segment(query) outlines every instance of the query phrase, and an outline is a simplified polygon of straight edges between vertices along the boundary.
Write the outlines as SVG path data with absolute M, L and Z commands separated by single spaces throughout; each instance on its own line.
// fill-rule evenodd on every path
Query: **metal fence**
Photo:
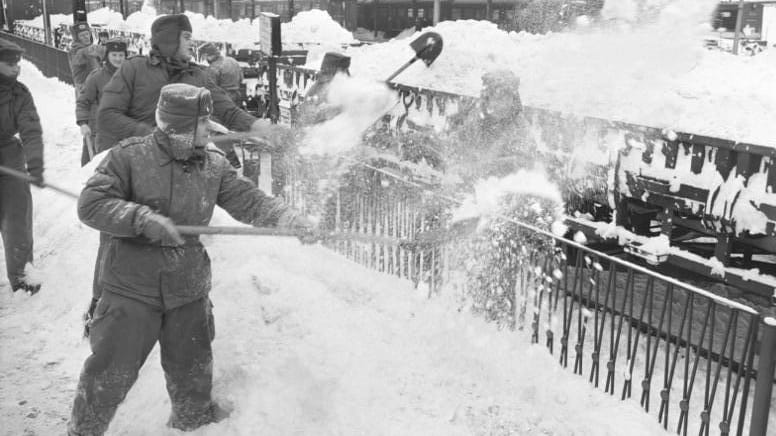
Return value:
M 55 48 L 33 40 L 22 38 L 13 34 L 5 32 L 0 32 L 0 38 L 12 41 L 21 47 L 25 50 L 24 57 L 37 66 L 46 77 L 54 77 L 64 82 L 72 85 L 73 81 L 67 52 Z
M 502 217 L 524 243 L 514 247 L 500 274 L 510 274 L 512 286 L 505 286 L 512 328 L 529 332 L 533 342 L 544 344 L 557 357 L 559 364 L 588 379 L 592 385 L 624 400 L 634 398 L 667 429 L 678 434 L 765 435 L 767 427 L 776 428 L 776 416 L 771 416 L 776 326 L 767 323 L 756 310 L 587 247 L 528 224 Z M 342 186 L 328 207 L 327 222 L 334 230 L 375 236 L 372 240 L 335 241 L 330 247 L 364 266 L 411 280 L 428 295 L 457 289 L 475 295 L 464 264 L 472 259 L 471 243 L 479 236 L 446 225 L 443 218 L 451 203 L 421 185 L 396 176 L 393 172 L 369 165 L 357 170 L 359 183 L 351 176 Z

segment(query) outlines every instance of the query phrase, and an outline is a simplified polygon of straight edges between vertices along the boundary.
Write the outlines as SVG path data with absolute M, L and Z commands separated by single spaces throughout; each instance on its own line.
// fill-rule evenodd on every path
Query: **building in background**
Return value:
M 768 1 L 749 1 L 741 3 L 741 19 L 740 48 L 739 53 L 753 55 L 766 49 L 776 47 L 776 0 Z M 706 41 L 708 47 L 728 51 L 733 51 L 736 27 L 739 11 L 739 1 L 724 1 L 719 3 L 712 18 L 712 33 Z

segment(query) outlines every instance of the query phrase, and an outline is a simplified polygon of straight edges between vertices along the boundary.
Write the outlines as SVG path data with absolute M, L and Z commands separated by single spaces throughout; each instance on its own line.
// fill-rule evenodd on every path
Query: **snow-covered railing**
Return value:
M 680 434 L 765 434 L 771 403 L 769 390 L 773 382 L 773 356 L 776 332 L 755 309 L 609 255 L 516 220 L 508 223 L 514 233 L 507 246 L 516 248 L 485 276 L 504 278 L 496 293 L 471 288 L 462 293 L 484 299 L 479 310 L 513 328 L 528 331 L 534 342 L 545 344 L 550 352 L 557 355 L 560 364 L 587 378 L 595 386 L 623 399 L 637 397 L 646 412 L 654 413 L 665 428 Z M 411 280 L 427 294 L 483 285 L 469 278 L 472 241 L 446 222 L 452 203 L 437 194 L 434 187 L 414 178 L 409 164 L 379 159 L 354 169 L 344 179 L 327 208 L 326 223 L 334 230 L 372 236 L 372 242 L 361 238 L 333 243 L 332 248 L 364 266 Z M 581 136 L 598 156 L 588 155 L 587 163 L 602 164 L 596 158 L 606 154 L 611 141 L 621 141 L 615 152 L 629 141 L 622 133 L 654 132 L 647 127 L 584 117 L 571 117 L 527 107 L 527 118 L 538 125 L 556 127 L 535 131 L 541 150 L 562 154 L 579 145 L 567 132 L 586 132 Z M 454 117 L 476 106 L 477 98 L 396 85 L 401 101 L 382 121 L 390 131 L 445 131 Z M 310 86 L 314 73 L 282 65 L 277 76 L 289 78 L 281 95 L 294 97 L 286 104 L 292 105 Z M 732 152 L 742 149 L 749 153 L 768 152 L 769 148 L 750 145 L 746 147 L 719 139 L 676 135 L 687 144 L 698 142 Z M 596 173 L 602 181 L 577 187 L 577 193 L 598 193 L 596 200 L 607 204 L 607 171 Z M 740 165 L 739 173 L 746 173 L 751 166 Z
M 451 202 L 437 195 L 431 186 L 409 178 L 396 164 L 372 162 L 350 171 L 327 206 L 326 223 L 333 231 L 357 233 L 360 238 L 332 243 L 331 248 L 366 267 L 411 280 L 427 295 L 456 291 L 474 298 L 478 312 L 511 328 L 528 332 L 534 342 L 544 344 L 563 366 L 584 377 L 596 387 L 622 399 L 637 398 L 644 410 L 655 415 L 665 428 L 678 434 L 739 434 L 764 435 L 766 424 L 774 428 L 776 417 L 769 416 L 771 397 L 761 392 L 770 389 L 774 380 L 773 352 L 776 345 L 776 328 L 766 323 L 756 310 L 619 258 L 610 256 L 523 222 L 509 221 L 499 231 L 509 233 L 500 246 L 490 241 L 472 242 L 482 236 L 445 224 Z M 470 251 L 473 245 L 503 251 L 492 268 L 473 280 L 471 262 L 481 262 L 482 254 Z
M 618 224 L 643 236 L 652 236 L 655 221 L 671 242 L 681 248 L 683 240 L 673 240 L 693 231 L 699 237 L 712 237 L 715 242 L 705 244 L 723 267 L 751 270 L 759 265 L 751 260 L 758 252 L 776 253 L 776 194 L 772 194 L 776 188 L 776 144 L 746 144 L 727 139 L 661 129 L 625 122 L 563 113 L 535 107 L 525 107 L 529 136 L 554 182 L 564 187 L 563 197 L 569 214 L 579 213 L 605 220 L 614 215 Z M 426 131 L 443 140 L 460 119 L 476 109 L 478 98 L 435 90 L 392 84 L 399 94 L 399 103 L 381 120 L 382 127 L 392 132 Z M 294 109 L 314 80 L 314 71 L 281 64 L 278 68 L 278 77 L 294 79 L 281 81 L 279 92 L 282 123 L 293 120 Z M 775 292 L 767 281 L 745 279 L 729 271 L 721 277 L 726 283 L 770 301 Z M 705 265 L 682 258 L 680 266 L 701 274 L 708 273 Z M 687 250 L 698 248 L 696 244 L 688 246 Z

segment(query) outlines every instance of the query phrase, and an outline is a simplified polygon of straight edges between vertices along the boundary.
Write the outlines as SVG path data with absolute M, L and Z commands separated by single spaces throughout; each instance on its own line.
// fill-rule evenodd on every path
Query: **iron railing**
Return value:
M 9 40 L 17 44 L 25 50 L 24 57 L 37 66 L 46 77 L 54 77 L 64 82 L 72 85 L 73 81 L 67 52 L 30 39 L 23 38 L 7 32 L 0 32 L 0 38 Z
M 543 250 L 531 243 L 518 247 L 510 264 L 515 264 L 512 294 L 506 296 L 513 310 L 511 328 L 528 331 L 534 343 L 543 343 L 561 365 L 588 379 L 592 385 L 622 399 L 636 398 L 645 411 L 654 414 L 664 428 L 678 434 L 762 435 L 776 417 L 769 416 L 774 370 L 773 353 L 776 346 L 776 328 L 765 323 L 759 311 L 616 257 L 613 257 L 519 221 L 508 221 L 518 232 L 535 241 L 537 237 L 546 239 Z M 328 223 L 333 230 L 372 235 L 375 239 L 332 242 L 331 248 L 364 266 L 411 280 L 431 297 L 434 293 L 459 289 L 465 294 L 473 292 L 463 263 L 471 259 L 470 241 L 477 236 L 445 229 L 444 216 L 452 203 L 413 181 L 409 187 L 406 180 L 392 172 L 367 164 L 361 169 L 360 184 L 348 178 L 327 211 Z

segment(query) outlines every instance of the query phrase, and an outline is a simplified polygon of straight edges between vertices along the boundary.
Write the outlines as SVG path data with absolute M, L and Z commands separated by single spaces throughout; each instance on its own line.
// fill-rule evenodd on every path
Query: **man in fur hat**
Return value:
M 73 40 L 70 51 L 68 56 L 77 98 L 89 73 L 99 67 L 104 54 L 104 47 L 93 43 L 93 40 L 90 26 L 85 22 L 76 22 L 71 29 L 71 33 Z
M 96 113 L 104 87 L 127 57 L 127 45 L 123 40 L 116 39 L 105 42 L 105 55 L 102 67 L 91 72 L 84 82 L 82 90 L 77 99 L 76 108 L 76 121 L 84 138 L 84 144 L 81 161 L 82 166 L 89 162 L 95 153 L 94 145 L 96 140 Z
M 324 56 L 316 80 L 306 93 L 303 102 L 298 106 L 296 123 L 303 126 L 323 122 L 334 117 L 340 112 L 339 109 L 329 107 L 326 96 L 329 86 L 334 78 L 337 74 L 344 74 L 349 76 L 350 57 L 336 52 L 327 52 Z
M 235 131 L 252 131 L 260 137 L 270 134 L 276 129 L 267 120 L 258 120 L 236 106 L 225 91 L 216 85 L 208 76 L 204 68 L 192 62 L 194 46 L 191 24 L 185 14 L 159 16 L 151 26 L 151 50 L 148 56 L 138 56 L 128 60 L 122 65 L 105 88 L 97 116 L 97 152 L 113 147 L 124 138 L 146 135 L 151 132 L 156 124 L 154 111 L 162 86 L 172 83 L 183 83 L 207 88 L 212 96 L 214 109 L 213 113 L 215 120 Z
M 42 183 L 43 171 L 43 154 L 42 131 L 36 108 L 31 94 L 26 86 L 16 80 L 20 72 L 19 62 L 23 51 L 18 45 L 4 39 L 0 39 L 0 165 L 29 175 Z M 5 251 L 5 261 L 9 281 L 13 291 L 24 290 L 31 294 L 37 293 L 41 286 L 26 275 L 27 265 L 32 262 L 33 255 L 32 198 L 28 182 L 0 173 L 0 233 Z
M 200 54 L 209 64 L 207 71 L 211 79 L 229 95 L 235 105 L 240 106 L 242 101 L 242 96 L 240 90 L 240 86 L 243 80 L 243 73 L 238 61 L 231 57 L 222 55 L 220 51 L 214 44 L 209 42 L 202 45 L 199 49 Z
M 101 282 L 102 292 L 91 323 L 90 342 L 92 353 L 86 360 L 80 378 L 68 428 L 69 435 L 103 435 L 116 410 L 136 380 L 140 369 L 155 344 L 159 343 L 172 410 L 168 425 L 185 432 L 224 418 L 226 414 L 211 398 L 213 363 L 211 345 L 214 335 L 213 317 L 208 296 L 211 286 L 210 260 L 198 236 L 180 234 L 176 225 L 207 225 L 217 204 L 238 221 L 257 226 L 275 226 L 297 230 L 302 235 L 311 235 L 313 224 L 277 199 L 268 197 L 247 179 L 239 176 L 219 150 L 207 146 L 209 118 L 213 111 L 212 96 L 207 89 L 180 83 L 163 86 L 155 113 L 156 127 L 149 135 L 127 139 L 111 149 L 83 190 L 78 203 L 79 218 L 86 224 L 112 236 L 106 251 Z

